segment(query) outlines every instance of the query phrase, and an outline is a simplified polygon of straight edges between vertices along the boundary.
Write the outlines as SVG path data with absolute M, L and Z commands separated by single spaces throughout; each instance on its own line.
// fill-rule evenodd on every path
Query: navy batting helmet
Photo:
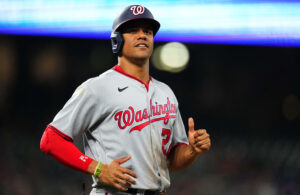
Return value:
M 121 27 L 128 22 L 135 20 L 143 20 L 148 22 L 153 28 L 153 34 L 155 35 L 159 29 L 160 27 L 160 23 L 154 19 L 154 18 L 151 12 L 146 8 L 140 5 L 131 5 L 127 7 L 126 7 L 114 21 L 113 23 L 111 36 L 112 50 L 114 54 L 118 54 L 122 49 L 124 42 L 124 40 L 120 31 Z

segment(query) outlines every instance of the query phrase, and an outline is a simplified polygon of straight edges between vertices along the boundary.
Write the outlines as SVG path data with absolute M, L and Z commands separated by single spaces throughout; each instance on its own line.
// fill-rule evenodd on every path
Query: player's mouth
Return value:
M 139 43 L 135 45 L 135 47 L 144 48 L 148 48 L 150 46 L 148 44 L 144 43 Z

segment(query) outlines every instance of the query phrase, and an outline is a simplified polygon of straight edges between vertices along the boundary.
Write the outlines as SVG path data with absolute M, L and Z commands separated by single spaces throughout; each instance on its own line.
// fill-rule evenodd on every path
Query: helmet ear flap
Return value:
M 121 33 L 117 31 L 115 31 L 111 33 L 111 37 L 112 51 L 115 54 L 119 54 L 121 52 L 124 42 L 124 40 Z

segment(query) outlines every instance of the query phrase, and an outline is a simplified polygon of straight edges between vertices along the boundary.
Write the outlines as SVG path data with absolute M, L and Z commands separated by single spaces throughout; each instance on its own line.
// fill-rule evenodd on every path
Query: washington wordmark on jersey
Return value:
M 171 150 L 179 144 L 188 144 L 188 140 L 179 110 L 177 100 L 173 92 L 167 85 L 151 77 L 149 84 L 144 83 L 138 79 L 127 74 L 117 65 L 99 76 L 88 80 L 78 87 L 72 96 L 55 117 L 51 125 L 74 140 L 79 135 L 83 135 L 85 154 L 90 157 L 105 164 L 122 157 L 131 156 L 131 159 L 124 163 L 122 166 L 133 171 L 137 174 L 136 184 L 131 188 L 140 189 L 167 189 L 170 185 L 169 172 L 167 166 L 167 157 Z M 93 186 L 97 188 L 103 188 L 102 183 L 93 177 L 94 181 Z

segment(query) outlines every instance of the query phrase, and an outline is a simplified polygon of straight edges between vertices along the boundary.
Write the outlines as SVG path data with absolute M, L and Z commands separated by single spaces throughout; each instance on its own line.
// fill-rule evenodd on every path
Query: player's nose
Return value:
M 142 38 L 140 39 L 146 39 L 147 37 L 145 31 L 141 28 L 139 28 L 137 33 L 138 35 L 138 39 Z

